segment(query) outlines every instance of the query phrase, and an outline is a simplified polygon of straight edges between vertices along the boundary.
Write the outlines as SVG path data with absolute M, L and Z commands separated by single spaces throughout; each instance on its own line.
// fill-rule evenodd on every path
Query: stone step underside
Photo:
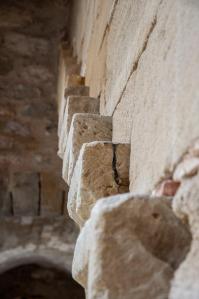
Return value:
M 60 137 L 59 140 L 59 150 L 58 154 L 62 159 L 64 154 L 67 142 L 70 127 L 73 115 L 76 113 L 94 113 L 98 114 L 99 112 L 99 100 L 94 98 L 83 96 L 69 96 L 67 99 L 66 104 L 61 131 Z
M 74 168 L 79 155 L 80 150 L 83 144 L 94 141 L 111 141 L 112 137 L 112 117 L 98 115 L 96 114 L 78 113 L 73 116 L 67 142 L 63 160 L 63 166 L 62 175 L 64 180 L 70 185 L 71 177 L 72 177 Z
M 72 178 L 68 196 L 68 211 L 70 216 L 78 225 L 82 226 L 89 217 L 92 208 L 98 199 L 104 197 L 121 193 L 129 192 L 129 170 L 130 148 L 130 144 L 113 144 L 109 142 L 98 141 L 84 144 L 81 149 L 78 160 L 76 164 Z
M 100 298 L 115 299 L 147 299 L 168 298 L 170 283 L 174 271 L 180 264 L 187 252 L 190 242 L 190 235 L 186 226 L 179 221 L 172 211 L 170 204 L 170 199 L 160 198 L 153 198 L 141 196 L 134 196 L 131 194 L 124 194 L 106 198 L 99 200 L 91 212 L 91 216 L 83 228 L 77 241 L 73 263 L 73 277 L 88 290 L 88 299 Z
M 85 86 L 74 86 L 66 88 L 65 87 L 64 95 L 62 99 L 61 100 L 58 112 L 58 136 L 60 137 L 64 114 L 66 107 L 66 103 L 68 96 L 89 96 L 89 87 Z

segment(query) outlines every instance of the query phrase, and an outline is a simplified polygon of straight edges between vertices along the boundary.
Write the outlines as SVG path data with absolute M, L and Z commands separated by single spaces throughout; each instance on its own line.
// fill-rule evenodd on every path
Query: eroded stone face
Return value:
M 92 114 L 86 114 L 76 113 L 73 117 L 69 133 L 68 141 L 66 146 L 66 150 L 64 154 L 63 165 L 62 175 L 64 180 L 70 185 L 70 182 L 79 153 L 81 148 L 84 143 L 95 141 L 111 141 L 112 137 L 112 121 L 111 117 Z
M 199 175 L 189 179 L 184 179 L 181 184 L 181 186 L 174 199 L 173 203 L 173 207 L 174 211 L 178 217 L 185 221 L 188 221 L 192 234 L 193 239 L 190 250 L 184 261 L 177 270 L 174 277 L 169 298 L 172 299 L 194 299 L 198 298 L 199 290 L 198 280 L 199 270 L 199 249 L 199 242 L 198 238 L 199 234 L 199 216 L 198 212 L 199 206 Z
M 63 157 L 66 146 L 70 127 L 73 115 L 76 113 L 99 113 L 99 100 L 94 98 L 83 96 L 69 96 L 66 102 L 66 106 L 63 119 L 63 123 L 61 128 L 61 132 L 59 140 L 59 150 L 58 154 L 62 159 Z
M 87 286 L 88 294 L 88 298 L 146 298 L 146 293 L 148 298 L 167 298 L 169 293 L 170 281 L 173 275 L 173 272 L 178 266 L 184 257 L 188 249 L 190 241 L 190 235 L 187 229 L 175 216 L 170 206 L 170 199 L 162 198 L 153 198 L 141 196 L 134 196 L 131 194 L 123 194 L 102 199 L 96 204 L 91 213 L 91 217 L 82 230 L 78 239 L 74 260 L 73 269 L 74 276 L 82 285 Z M 89 240 L 86 246 L 84 240 Z M 86 266 L 86 260 L 88 260 L 88 266 Z M 87 282 L 85 279 L 88 272 Z
M 68 211 L 70 215 L 81 227 L 89 217 L 92 208 L 98 199 L 104 197 L 130 191 L 129 190 L 129 169 L 130 147 L 128 144 L 115 144 L 101 141 L 88 143 L 83 145 L 78 158 L 71 181 L 68 197 Z
M 91 227 L 90 220 L 88 220 L 83 227 L 82 226 L 81 232 L 78 237 L 76 242 L 75 249 L 72 266 L 72 272 L 73 278 L 85 288 L 87 288 L 88 268 L 89 253 L 90 243 L 90 239 L 92 232 L 89 232 L 89 231 Z
M 58 136 L 60 137 L 62 125 L 63 125 L 63 120 L 66 107 L 66 101 L 69 95 L 70 96 L 89 96 L 89 87 L 85 86 L 71 86 L 67 88 L 65 88 L 65 89 L 63 98 L 62 98 L 58 108 L 58 113 L 59 117 L 58 124 Z

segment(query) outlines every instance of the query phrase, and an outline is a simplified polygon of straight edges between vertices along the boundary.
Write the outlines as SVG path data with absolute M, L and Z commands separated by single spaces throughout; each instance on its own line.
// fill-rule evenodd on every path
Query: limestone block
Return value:
M 91 213 L 91 217 L 82 230 L 78 239 L 74 260 L 73 271 L 74 278 L 78 280 L 82 285 L 87 286 L 88 295 L 88 299 L 100 298 L 115 299 L 133 299 L 167 298 L 171 279 L 174 271 L 185 256 L 190 242 L 190 235 L 187 229 L 175 216 L 170 206 L 170 199 L 160 198 L 153 198 L 141 196 L 134 196 L 131 194 L 123 194 L 102 199 L 97 202 Z M 85 265 L 88 260 L 88 266 Z M 86 276 L 88 272 L 87 283 Z
M 198 172 L 199 168 L 199 157 L 188 156 L 188 154 L 177 166 L 174 172 L 173 176 L 174 180 L 179 181 L 183 179 L 184 178 L 189 177 L 194 175 Z
M 15 216 L 37 216 L 39 211 L 39 177 L 37 173 L 21 172 L 19 173 L 14 173 L 12 176 L 11 190 L 13 199 L 13 212 Z
M 81 227 L 89 217 L 92 208 L 98 199 L 107 196 L 130 191 L 129 190 L 129 170 L 130 148 L 129 144 L 113 144 L 109 142 L 100 141 L 96 142 L 86 143 L 82 146 L 74 171 L 71 181 L 68 197 L 68 213 Z
M 78 113 L 73 116 L 66 147 L 66 150 L 64 154 L 62 175 L 64 180 L 70 185 L 70 182 L 76 162 L 78 158 L 79 153 L 83 143 L 86 143 L 94 141 L 111 141 L 112 137 L 112 117 L 98 115 L 96 114 Z
M 90 246 L 90 235 L 89 231 L 90 227 L 90 221 L 89 219 L 83 227 L 82 226 L 81 232 L 78 237 L 77 240 L 75 248 L 72 266 L 72 275 L 75 280 L 85 288 L 87 287 L 88 267 L 89 248 Z
M 190 251 L 189 252 L 184 261 L 177 270 L 174 277 L 169 298 L 172 299 L 195 299 L 199 297 L 199 234 L 199 174 L 193 178 L 184 180 L 182 183 L 180 188 L 174 199 L 173 206 L 175 212 L 181 219 L 188 220 L 193 237 Z
M 63 120 L 60 137 L 59 140 L 59 150 L 58 154 L 62 159 L 64 153 L 67 141 L 67 139 L 70 127 L 73 115 L 76 113 L 99 113 L 99 100 L 94 98 L 83 96 L 68 96 L 68 97 L 66 101 L 66 106 L 64 114 Z
M 85 86 L 74 86 L 66 88 L 65 89 L 65 90 L 63 98 L 61 100 L 58 111 L 58 118 L 59 116 L 58 125 L 58 136 L 60 136 L 63 119 L 64 114 L 66 106 L 66 101 L 68 96 L 89 96 L 89 87 Z
M 85 78 L 79 75 L 75 74 L 71 74 L 67 76 L 66 79 L 66 88 L 71 87 L 79 86 L 83 86 L 85 83 Z

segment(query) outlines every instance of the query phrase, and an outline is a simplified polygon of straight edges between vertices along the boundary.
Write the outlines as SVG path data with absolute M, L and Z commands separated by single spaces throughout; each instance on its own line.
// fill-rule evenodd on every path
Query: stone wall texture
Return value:
M 199 2 L 195 0 L 107 0 L 74 0 L 71 8 L 70 39 L 75 53 L 81 66 L 81 73 L 86 79 L 86 85 L 90 87 L 90 96 L 100 97 L 100 114 L 113 117 L 113 142 L 131 143 L 130 174 L 130 191 L 138 193 L 149 193 L 161 178 L 169 174 L 190 143 L 198 136 L 199 128 L 198 117 L 199 107 L 198 94 L 199 74 L 198 70 L 199 64 L 199 54 L 198 50 L 199 38 Z

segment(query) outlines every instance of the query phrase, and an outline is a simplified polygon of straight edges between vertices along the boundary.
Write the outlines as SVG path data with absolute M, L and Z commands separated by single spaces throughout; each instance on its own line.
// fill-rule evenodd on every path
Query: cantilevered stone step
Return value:
M 190 242 L 190 235 L 186 226 L 179 221 L 174 214 L 170 206 L 170 199 L 162 198 L 152 198 L 145 196 L 134 196 L 131 194 L 123 194 L 102 199 L 98 201 L 91 212 L 91 216 L 81 231 L 77 243 L 74 256 L 73 271 L 73 277 L 85 287 L 87 287 L 87 299 L 101 298 L 116 299 L 130 299 L 134 298 L 139 299 L 151 299 L 168 298 L 170 283 L 174 270 L 177 268 L 187 252 Z
M 71 87 L 80 86 L 84 86 L 85 84 L 85 77 L 83 77 L 79 75 L 75 74 L 69 74 L 71 75 L 67 75 L 66 78 L 66 86 L 65 86 L 66 88 Z
M 72 275 L 78 283 L 82 285 L 85 288 L 87 288 L 88 268 L 89 251 L 90 243 L 91 232 L 89 232 L 89 228 L 90 230 L 91 228 L 90 220 L 89 219 L 83 227 L 82 226 L 81 232 L 78 237 L 75 248 L 75 250 L 72 267 Z
M 91 98 L 93 97 L 81 96 L 68 96 L 68 97 L 66 101 L 66 106 L 63 119 L 60 137 L 59 140 L 59 149 L 58 154 L 62 159 L 65 150 L 68 136 L 71 123 L 73 115 L 76 113 L 99 113 L 99 99 Z
M 64 114 L 66 106 L 66 101 L 68 96 L 89 96 L 89 87 L 85 86 L 73 86 L 75 87 L 71 87 L 65 88 L 65 90 L 63 98 L 61 100 L 58 110 L 58 115 L 59 119 L 58 122 L 58 136 L 60 136 L 61 130 L 62 127 Z
M 91 209 L 99 198 L 120 193 L 124 193 L 129 191 L 129 170 L 130 148 L 130 144 L 114 144 L 110 142 L 99 141 L 97 142 L 85 143 L 82 147 L 72 177 L 68 197 L 68 210 L 69 214 L 78 225 L 82 226 L 87 219 L 89 218 Z
M 112 137 L 112 117 L 98 115 L 96 114 L 78 113 L 73 116 L 67 142 L 66 149 L 64 154 L 63 165 L 63 170 L 62 172 L 63 178 L 67 183 L 69 185 L 78 156 L 81 148 L 84 143 L 95 141 L 111 141 Z

